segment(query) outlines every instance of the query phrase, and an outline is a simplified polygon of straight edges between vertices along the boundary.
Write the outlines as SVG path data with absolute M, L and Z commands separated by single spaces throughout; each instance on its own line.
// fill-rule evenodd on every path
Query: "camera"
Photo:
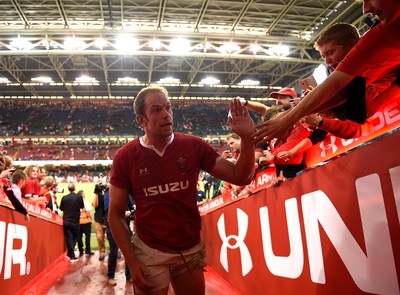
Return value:
M 105 189 L 106 191 L 106 186 L 103 184 L 96 184 L 94 189 L 94 193 L 104 193 Z

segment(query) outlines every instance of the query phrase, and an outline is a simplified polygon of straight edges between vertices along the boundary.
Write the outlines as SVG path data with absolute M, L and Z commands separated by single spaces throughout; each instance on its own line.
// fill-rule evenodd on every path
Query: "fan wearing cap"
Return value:
M 277 101 L 277 105 L 283 105 L 284 109 L 287 110 L 293 107 L 294 105 L 293 103 L 295 99 L 299 100 L 296 91 L 292 88 L 287 87 L 282 89 L 277 92 L 274 92 L 270 93 L 270 97 L 275 98 Z
M 269 97 L 276 99 L 276 105 L 281 105 L 283 106 L 286 111 L 294 106 L 294 101 L 295 101 L 299 100 L 298 96 L 296 92 L 293 88 L 286 87 L 279 90 L 280 91 L 270 93 Z M 270 109 L 270 107 L 262 103 L 254 101 L 246 100 L 243 97 L 241 100 L 242 105 L 246 106 L 250 110 L 260 114 L 263 114 Z

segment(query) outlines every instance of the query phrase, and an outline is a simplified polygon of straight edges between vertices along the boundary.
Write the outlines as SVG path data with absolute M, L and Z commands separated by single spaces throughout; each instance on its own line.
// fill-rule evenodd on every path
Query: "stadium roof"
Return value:
M 102 98 L 131 98 L 145 85 L 157 82 L 167 86 L 171 96 L 180 97 L 264 97 L 271 91 L 281 87 L 290 86 L 299 90 L 298 80 L 311 74 L 322 61 L 313 47 L 316 37 L 326 26 L 339 22 L 347 22 L 355 25 L 363 33 L 366 29 L 362 14 L 361 4 L 352 0 L 343 1 L 335 0 L 183 0 L 85 0 L 11 0 L 0 2 L 0 98 Z M 175 39 L 186 43 L 174 44 Z

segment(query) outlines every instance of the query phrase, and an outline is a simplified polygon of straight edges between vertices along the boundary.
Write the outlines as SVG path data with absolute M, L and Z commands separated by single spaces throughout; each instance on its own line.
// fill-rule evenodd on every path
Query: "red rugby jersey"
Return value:
M 148 246 L 161 250 L 184 250 L 195 246 L 200 240 L 201 221 L 197 205 L 196 187 L 200 170 L 211 171 L 220 155 L 210 145 L 200 138 L 194 136 L 174 133 L 169 144 L 165 148 L 163 153 L 160 153 L 144 143 L 141 139 L 135 139 L 121 148 L 114 157 L 110 181 L 111 185 L 123 189 L 127 189 L 135 201 L 136 207 L 135 225 L 137 234 Z

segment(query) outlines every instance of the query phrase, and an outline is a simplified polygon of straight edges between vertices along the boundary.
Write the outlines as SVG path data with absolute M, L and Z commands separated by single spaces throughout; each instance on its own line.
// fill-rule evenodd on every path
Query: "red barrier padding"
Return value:
M 202 233 L 206 246 L 209 266 L 244 294 L 359 294 L 364 292 L 378 294 L 399 294 L 400 258 L 400 158 L 398 152 L 400 140 L 400 131 L 387 136 L 335 159 L 328 163 L 285 182 L 276 187 L 271 187 L 202 215 Z
M 46 219 L 46 213 L 36 212 L 31 214 L 30 222 L 26 223 L 23 215 L 6 206 L 7 202 L 3 200 L 0 203 L 0 285 L 2 294 L 15 294 L 22 288 L 37 278 L 37 276 L 54 263 L 65 252 L 64 243 L 63 226 L 54 218 Z
M 66 251 L 57 259 L 40 273 L 32 280 L 30 281 L 16 293 L 16 295 L 31 294 L 45 294 L 51 287 L 57 279 L 62 278 L 67 271 L 68 268 L 71 263 L 69 259 L 66 256 Z

